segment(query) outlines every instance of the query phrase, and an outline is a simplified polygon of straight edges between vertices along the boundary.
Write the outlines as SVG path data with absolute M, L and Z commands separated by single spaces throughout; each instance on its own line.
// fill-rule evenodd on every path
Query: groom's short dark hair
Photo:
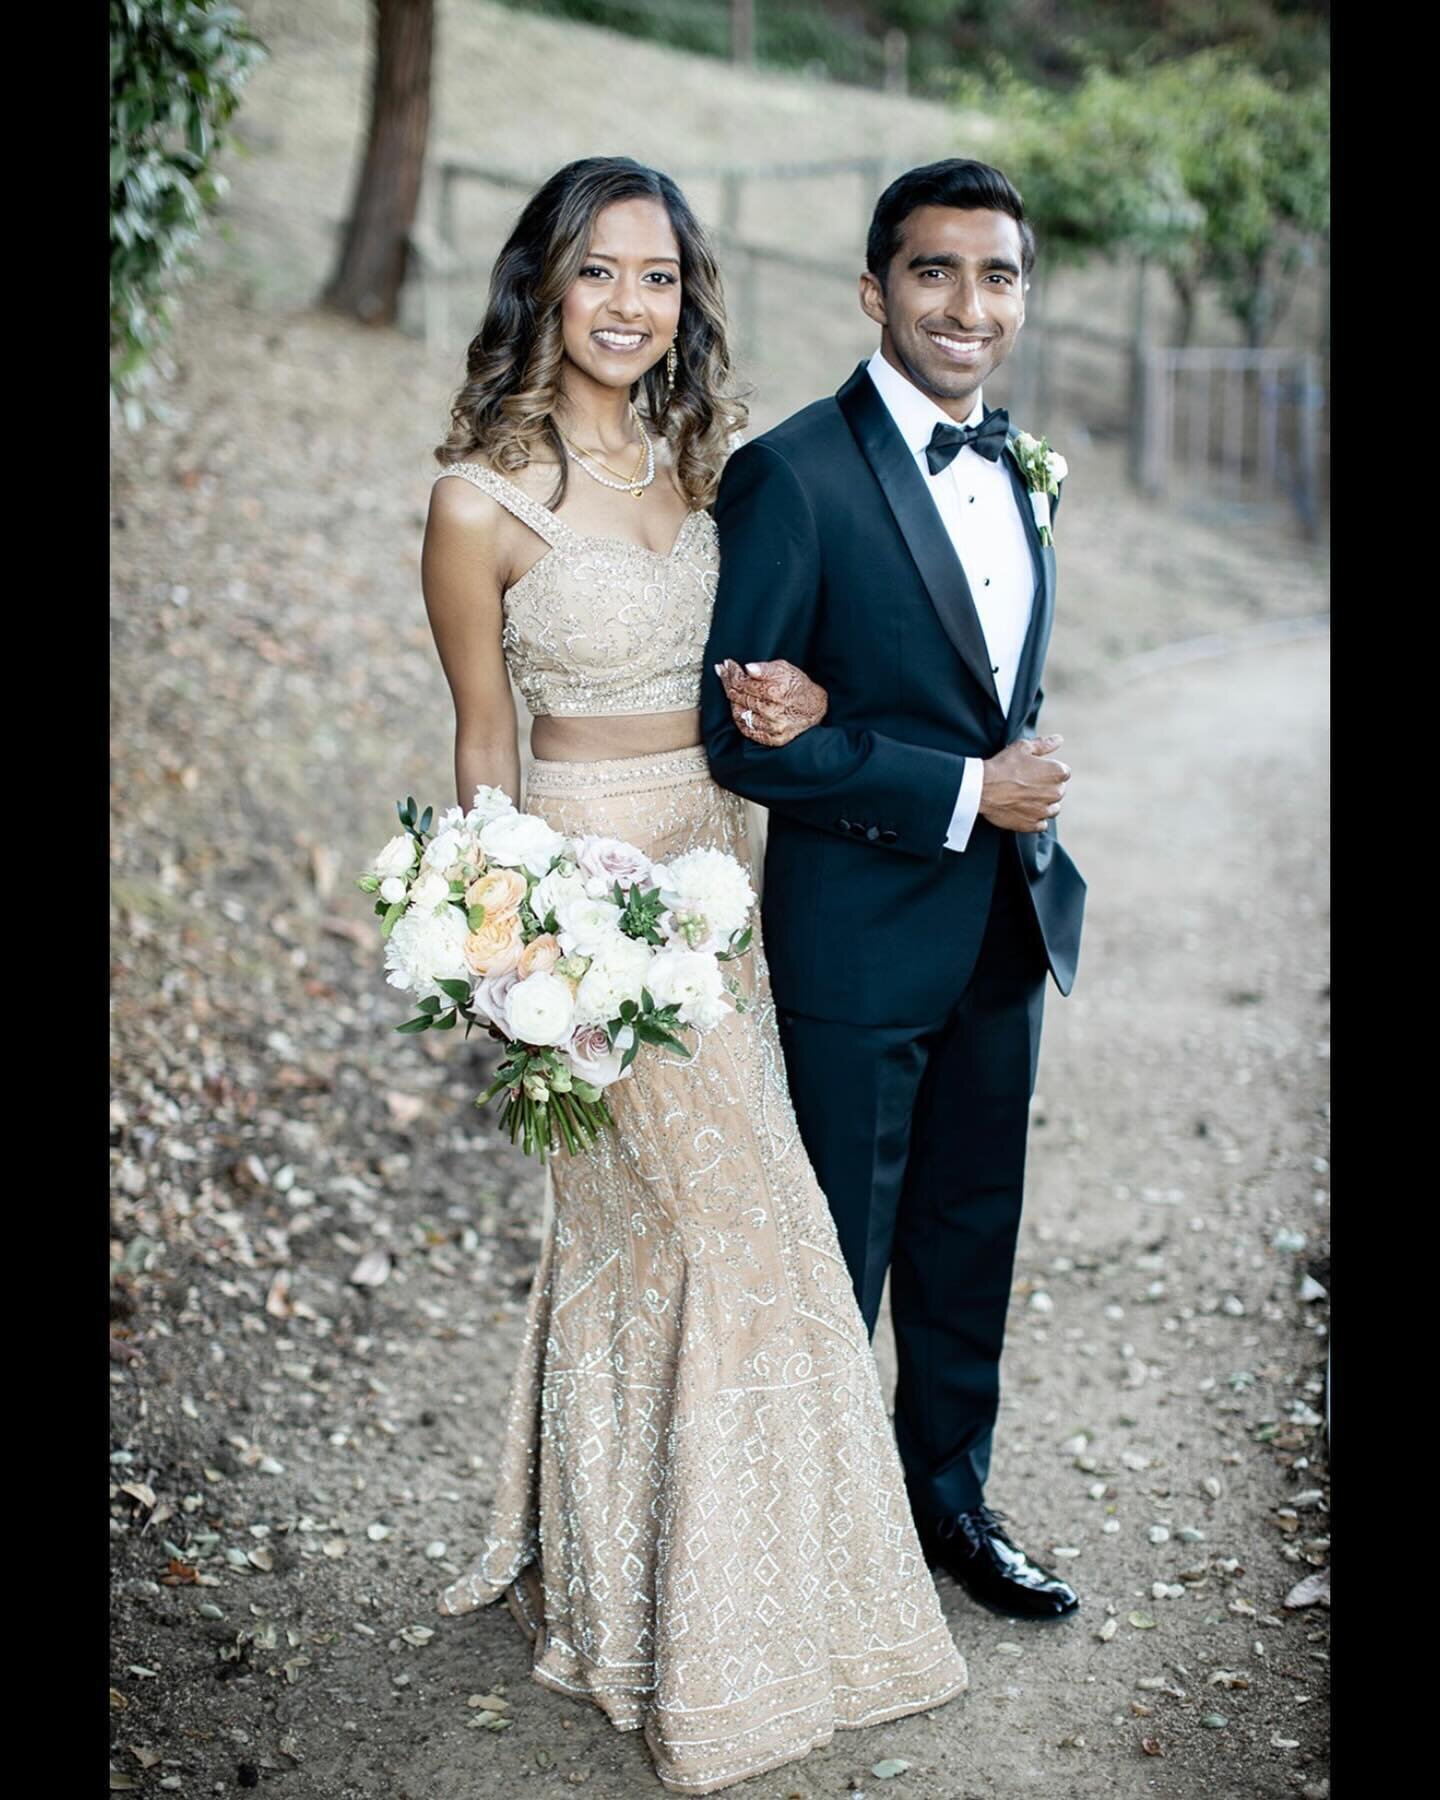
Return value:
M 878 199 L 868 232 L 866 254 L 867 268 L 882 283 L 899 246 L 904 222 L 912 212 L 926 206 L 945 206 L 968 210 L 991 210 L 1009 214 L 1018 224 L 1022 247 L 1022 273 L 1028 277 L 1035 261 L 1035 239 L 1018 191 L 1000 170 L 976 160 L 951 158 L 910 170 L 891 183 Z

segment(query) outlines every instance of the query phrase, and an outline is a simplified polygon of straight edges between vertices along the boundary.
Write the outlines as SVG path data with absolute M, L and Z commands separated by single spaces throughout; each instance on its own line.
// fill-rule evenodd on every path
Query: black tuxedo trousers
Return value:
M 1039 1050 L 1047 962 L 1017 856 L 1001 856 L 981 943 L 966 989 L 944 1016 L 924 1024 L 866 1028 L 779 1011 L 778 1022 L 801 1136 L 830 1207 L 868 1331 L 875 1330 L 887 1268 L 898 1366 L 894 1422 L 913 1509 L 932 1520 L 977 1506 L 983 1498 L 999 1394 L 999 1368 L 1021 1211 L 1029 1110 Z

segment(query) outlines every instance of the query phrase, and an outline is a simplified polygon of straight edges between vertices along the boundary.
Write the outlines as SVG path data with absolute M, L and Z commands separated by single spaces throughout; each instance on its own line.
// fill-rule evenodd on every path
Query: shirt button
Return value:
M 983 585 L 987 586 L 991 585 L 991 579 L 987 576 L 983 581 Z
M 969 498 L 969 503 L 974 504 L 975 500 L 975 496 L 972 494 Z

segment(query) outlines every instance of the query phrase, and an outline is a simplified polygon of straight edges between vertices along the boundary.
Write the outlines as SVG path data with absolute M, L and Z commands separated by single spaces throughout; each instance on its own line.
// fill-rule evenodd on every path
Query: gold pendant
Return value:
M 632 497 L 638 500 L 642 498 L 643 490 L 637 486 L 631 489 Z

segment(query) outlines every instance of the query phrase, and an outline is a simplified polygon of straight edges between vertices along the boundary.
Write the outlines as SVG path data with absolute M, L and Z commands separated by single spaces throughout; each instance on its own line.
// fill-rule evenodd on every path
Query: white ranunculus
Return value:
M 1050 471 L 1057 483 L 1068 476 L 1068 461 L 1058 453 L 1051 451 L 1048 456 Z
M 517 1040 L 534 1046 L 550 1046 L 560 1044 L 569 1038 L 575 1026 L 575 1001 L 567 982 L 551 973 L 537 973 L 517 983 L 508 996 L 506 1007 L 509 1028 Z
M 556 910 L 559 941 L 566 954 L 594 955 L 599 946 L 618 934 L 621 910 L 613 901 L 583 896 L 564 900 Z
M 620 1006 L 627 1000 L 639 1001 L 655 956 L 648 945 L 616 933 L 599 946 L 590 967 L 582 978 L 576 996 L 577 1020 L 581 1024 L 604 1023 L 618 1016 Z
M 378 891 L 380 898 L 388 904 L 393 904 L 405 900 L 407 888 L 405 880 L 399 876 L 390 876 L 382 880 Z
M 407 832 L 391 838 L 374 859 L 371 871 L 382 879 L 406 875 L 414 865 L 416 856 L 416 842 Z
M 566 843 L 564 837 L 539 818 L 531 814 L 511 812 L 494 818 L 480 832 L 480 847 L 491 861 L 510 867 L 522 867 L 537 877 L 544 876 Z
M 653 958 L 646 984 L 658 1007 L 677 1005 L 681 1022 L 706 1029 L 716 1026 L 731 1009 L 725 997 L 721 969 L 712 955 L 669 946 Z
M 599 1088 L 606 1088 L 620 1078 L 624 1050 L 612 1047 L 605 1028 L 598 1023 L 578 1026 L 566 1050 L 566 1056 L 572 1075 Z
M 643 882 L 649 878 L 652 866 L 649 858 L 631 844 L 614 838 L 587 836 L 575 841 L 575 857 L 581 875 L 589 881 L 600 881 L 599 889 L 587 885 L 587 891 L 593 895 L 611 893 L 617 880 L 624 889 Z
M 449 829 L 438 834 L 427 847 L 422 858 L 422 865 L 443 873 L 461 863 L 474 852 L 474 839 L 471 834 L 455 829 Z
M 432 911 L 413 905 L 397 921 L 384 947 L 388 984 L 414 993 L 419 1000 L 435 995 L 448 1005 L 449 999 L 437 984 L 442 979 L 471 980 L 462 954 L 467 933 L 466 917 L 457 908 L 447 907 Z
M 514 814 L 516 810 L 509 796 L 497 788 L 481 785 L 476 789 L 469 812 L 465 816 L 465 822 L 470 829 L 477 832 L 497 817 Z
M 454 805 L 439 815 L 436 821 L 436 829 L 437 833 L 453 829 L 457 830 L 465 828 L 465 814 L 461 807 Z
M 425 868 L 421 873 L 411 889 L 411 907 L 432 911 L 450 899 L 449 884 L 443 874 L 433 868 Z M 457 917 L 464 918 L 457 910 Z
M 677 913 L 699 914 L 709 923 L 713 936 L 706 941 L 720 948 L 746 922 L 756 897 L 748 875 L 735 858 L 718 849 L 702 848 L 678 856 L 666 868 L 662 897 L 667 907 Z

